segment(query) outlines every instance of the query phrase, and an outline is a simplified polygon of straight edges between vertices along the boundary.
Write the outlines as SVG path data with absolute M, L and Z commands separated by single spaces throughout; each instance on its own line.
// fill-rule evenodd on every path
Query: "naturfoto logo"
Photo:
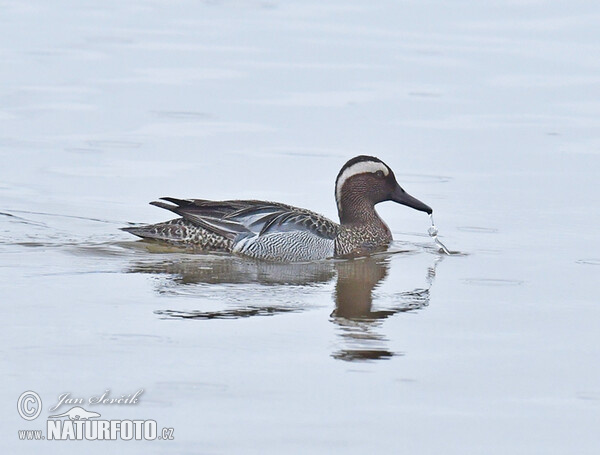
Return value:
M 104 393 L 87 398 L 73 397 L 69 392 L 60 394 L 56 403 L 48 409 L 50 414 L 47 418 L 45 431 L 41 429 L 26 429 L 18 431 L 19 440 L 174 440 L 174 429 L 169 427 L 159 428 L 156 421 L 151 419 L 136 420 L 128 419 L 101 419 L 101 413 L 83 408 L 92 406 L 133 405 L 138 404 L 144 391 L 140 389 L 130 394 L 113 395 L 107 388 Z M 42 400 L 36 392 L 28 391 L 21 394 L 17 403 L 17 409 L 20 416 L 25 420 L 31 421 L 37 419 L 42 410 Z M 71 407 L 63 412 L 54 412 L 63 405 Z

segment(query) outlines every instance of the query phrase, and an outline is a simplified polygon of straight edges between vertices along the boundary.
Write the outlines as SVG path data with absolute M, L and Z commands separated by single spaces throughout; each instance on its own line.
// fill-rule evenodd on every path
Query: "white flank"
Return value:
M 336 183 L 336 201 L 339 203 L 341 196 L 341 190 L 346 180 L 355 175 L 365 173 L 374 173 L 378 171 L 382 171 L 386 177 L 389 173 L 389 170 L 387 166 L 381 162 L 371 161 L 363 161 L 354 164 L 343 171 Z

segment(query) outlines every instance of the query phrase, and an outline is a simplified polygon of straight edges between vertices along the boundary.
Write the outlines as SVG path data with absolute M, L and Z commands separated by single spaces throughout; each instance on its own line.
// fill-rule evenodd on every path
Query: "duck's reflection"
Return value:
M 427 270 L 426 287 L 398 293 L 386 296 L 385 300 L 387 304 L 381 308 L 374 308 L 373 301 L 373 292 L 385 279 L 389 273 L 390 263 L 390 256 L 385 257 L 368 257 L 350 261 L 341 262 L 337 264 L 337 280 L 335 292 L 335 308 L 331 315 L 332 320 L 339 328 L 344 347 L 331 355 L 335 358 L 350 361 L 384 359 L 397 355 L 387 349 L 387 338 L 377 330 L 383 320 L 397 313 L 421 309 L 429 304 L 429 291 L 435 277 L 435 270 L 441 256 L 437 256 L 433 263 Z
M 396 292 L 378 295 L 377 289 L 388 276 L 394 255 L 384 254 L 378 256 L 347 260 L 294 264 L 274 264 L 250 261 L 229 256 L 197 256 L 181 255 L 160 261 L 150 260 L 140 261 L 127 271 L 134 273 L 148 273 L 162 277 L 157 282 L 157 292 L 165 294 L 201 295 L 217 302 L 216 308 L 188 309 L 166 309 L 155 312 L 163 318 L 198 319 L 232 319 L 302 311 L 312 306 L 305 301 L 312 301 L 317 287 L 328 288 L 336 275 L 334 295 L 335 308 L 331 314 L 331 321 L 337 326 L 339 348 L 332 353 L 333 358 L 349 361 L 360 361 L 390 358 L 396 354 L 388 349 L 388 341 L 381 329 L 383 320 L 397 313 L 420 309 L 429 305 L 429 291 L 434 281 L 436 266 L 443 256 L 435 255 L 426 271 L 425 287 L 415 287 L 403 292 Z M 257 284 L 270 287 L 266 296 L 264 287 L 247 286 Z M 223 298 L 232 303 L 223 308 Z
M 250 260 L 230 256 L 208 255 L 192 256 L 188 254 L 169 258 L 161 261 L 149 260 L 139 262 L 127 270 L 132 273 L 148 273 L 160 277 L 155 284 L 157 292 L 164 295 L 195 296 L 203 297 L 202 308 L 185 309 L 175 308 L 154 311 L 160 316 L 166 319 L 234 319 L 258 316 L 271 316 L 283 313 L 299 312 L 311 307 L 306 301 L 312 288 L 326 285 L 334 278 L 335 272 L 332 263 L 326 261 L 311 263 L 285 264 L 276 264 Z M 269 287 L 265 293 L 265 286 Z
M 248 284 L 257 283 L 263 285 L 308 285 L 328 282 L 336 275 L 331 261 L 324 261 L 309 263 L 298 263 L 282 264 L 257 261 L 228 256 L 204 255 L 197 257 L 189 255 L 180 255 L 175 258 L 171 258 L 161 261 L 140 261 L 127 271 L 134 273 L 166 274 L 170 276 L 170 279 L 182 285 L 205 284 Z

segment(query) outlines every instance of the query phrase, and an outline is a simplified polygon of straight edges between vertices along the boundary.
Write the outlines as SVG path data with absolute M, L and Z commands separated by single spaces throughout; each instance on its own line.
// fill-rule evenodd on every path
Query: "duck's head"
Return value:
M 341 223 L 360 221 L 367 210 L 372 210 L 375 204 L 385 201 L 393 201 L 424 212 L 431 214 L 433 210 L 427 205 L 408 194 L 397 182 L 393 172 L 385 163 L 376 157 L 362 155 L 353 158 L 344 165 L 337 176 L 335 194 Z

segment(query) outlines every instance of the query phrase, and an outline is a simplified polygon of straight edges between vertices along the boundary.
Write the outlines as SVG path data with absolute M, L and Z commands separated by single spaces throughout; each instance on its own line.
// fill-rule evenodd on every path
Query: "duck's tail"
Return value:
M 192 248 L 196 250 L 211 251 L 231 251 L 234 241 L 214 232 L 209 231 L 182 218 L 169 221 L 151 225 L 134 226 L 121 228 L 122 231 L 128 232 L 141 238 L 164 242 L 181 247 Z

